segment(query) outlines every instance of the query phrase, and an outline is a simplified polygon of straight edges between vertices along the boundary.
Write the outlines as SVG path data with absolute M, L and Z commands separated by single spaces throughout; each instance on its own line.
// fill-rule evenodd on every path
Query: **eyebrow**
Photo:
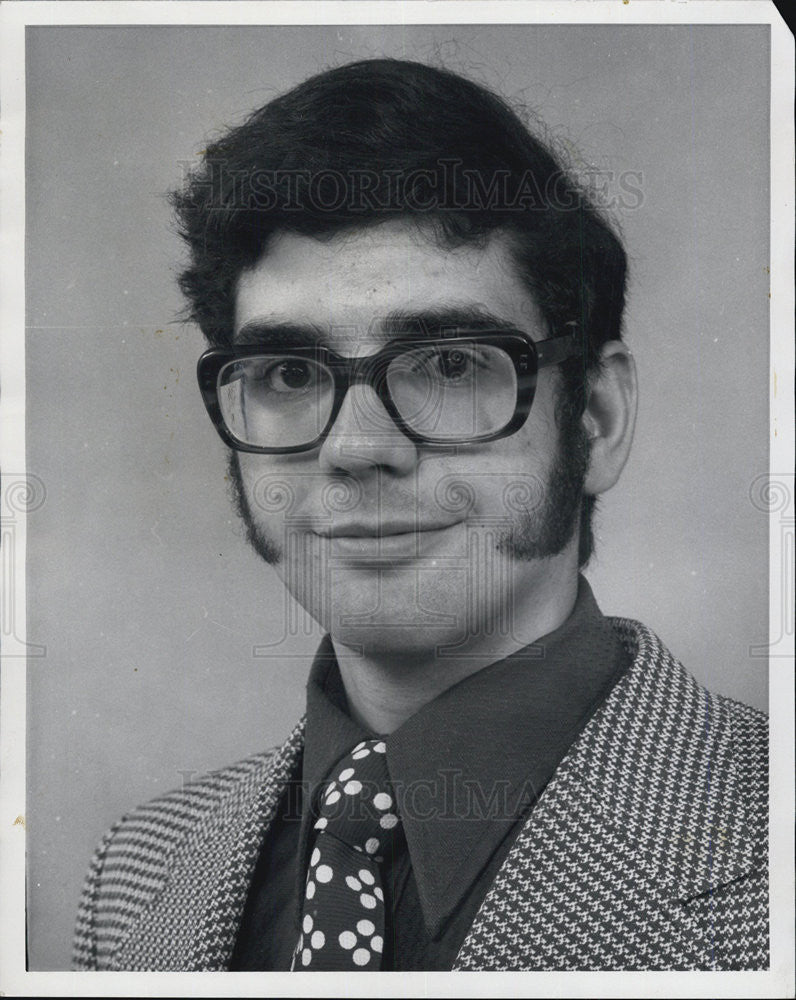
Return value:
M 311 324 L 300 324 L 285 322 L 272 322 L 254 319 L 244 324 L 234 336 L 233 341 L 238 345 L 299 346 L 314 346 L 325 339 L 325 333 L 322 327 Z
M 443 307 L 415 312 L 399 310 L 388 314 L 385 323 L 385 330 L 392 336 L 427 337 L 436 337 L 455 334 L 458 330 L 478 333 L 488 331 L 500 332 L 517 331 L 517 324 L 494 314 L 480 306 L 470 305 L 462 307 Z
M 387 340 L 395 338 L 423 339 L 454 335 L 458 331 L 480 333 L 488 331 L 501 332 L 517 331 L 518 325 L 492 313 L 478 305 L 459 307 L 442 307 L 415 311 L 407 310 L 394 310 L 371 325 L 371 330 L 377 330 L 379 337 Z M 329 340 L 329 329 L 317 325 L 253 319 L 243 325 L 234 338 L 237 344 L 272 346 L 314 346 Z M 350 337 L 355 330 L 353 326 L 339 327 L 338 333 L 347 332 Z

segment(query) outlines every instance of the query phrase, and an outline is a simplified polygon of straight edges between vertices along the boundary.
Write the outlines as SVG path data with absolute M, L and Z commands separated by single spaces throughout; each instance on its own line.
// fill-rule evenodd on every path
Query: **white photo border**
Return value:
M 3 470 L 13 474 L 11 485 L 25 475 L 25 175 L 25 29 L 27 25 L 180 25 L 443 24 L 769 24 L 771 28 L 771 295 L 770 470 L 771 480 L 791 474 L 794 456 L 793 123 L 794 39 L 772 3 L 753 0 L 716 0 L 675 2 L 612 0 L 541 2 L 510 0 L 342 2 L 192 2 L 152 0 L 145 2 L 33 2 L 13 0 L 0 7 L 0 96 L 2 100 L 2 131 L 0 153 L 0 303 L 2 395 L 0 399 L 0 454 Z M 25 966 L 25 793 L 26 709 L 24 657 L 3 659 L 0 711 L 0 992 L 7 995 L 76 996 L 258 996 L 262 995 L 435 996 L 650 996 L 725 997 L 792 996 L 794 991 L 793 664 L 792 652 L 769 672 L 771 779 L 771 966 L 769 972 L 673 973 L 412 973 L 343 975 L 318 973 L 297 977 L 287 973 L 107 973 L 27 972 Z M 16 634 L 25 636 L 25 513 L 16 515 L 14 547 L 3 549 L 3 615 L 14 609 Z M 770 516 L 770 641 L 773 646 L 784 587 L 793 595 L 792 562 L 790 580 L 782 581 L 783 535 L 778 517 Z

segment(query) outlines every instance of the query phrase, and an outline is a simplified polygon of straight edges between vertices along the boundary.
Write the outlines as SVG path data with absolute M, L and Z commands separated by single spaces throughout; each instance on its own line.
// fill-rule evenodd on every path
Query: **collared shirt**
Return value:
M 388 921 L 381 968 L 399 970 L 448 970 L 451 966 L 498 871 L 536 801 L 574 740 L 629 664 L 629 658 L 611 626 L 601 614 L 586 580 L 581 576 L 574 611 L 560 627 L 540 640 L 458 682 L 417 712 L 386 738 L 388 771 L 401 809 L 402 832 L 393 855 L 385 860 L 382 877 Z M 351 719 L 331 640 L 326 636 L 318 651 L 308 681 L 306 738 L 301 772 L 286 790 L 259 856 L 230 968 L 234 970 L 288 970 L 298 935 L 307 858 L 312 846 L 312 798 L 338 760 L 358 742 L 376 736 Z

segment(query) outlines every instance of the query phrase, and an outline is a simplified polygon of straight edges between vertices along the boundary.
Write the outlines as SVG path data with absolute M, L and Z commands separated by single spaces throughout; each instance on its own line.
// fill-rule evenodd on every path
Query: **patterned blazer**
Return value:
M 570 749 L 533 810 L 488 893 L 455 962 L 455 970 L 683 970 L 764 969 L 768 967 L 767 810 L 767 728 L 765 715 L 701 688 L 643 624 L 623 619 L 611 619 L 634 661 Z M 285 784 L 298 767 L 304 734 L 301 721 L 282 747 L 216 772 L 130 813 L 109 831 L 95 853 L 80 904 L 74 948 L 74 968 L 88 970 L 224 970 L 228 966 L 257 856 Z

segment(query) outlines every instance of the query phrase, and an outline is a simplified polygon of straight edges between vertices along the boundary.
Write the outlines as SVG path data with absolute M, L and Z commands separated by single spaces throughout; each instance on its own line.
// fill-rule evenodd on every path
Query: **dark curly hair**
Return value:
M 228 344 L 232 335 L 235 289 L 241 272 L 257 263 L 272 233 L 290 231 L 322 238 L 345 229 L 376 224 L 395 215 L 420 219 L 444 246 L 484 242 L 498 229 L 508 234 L 518 269 L 552 334 L 573 319 L 582 338 L 582 355 L 563 364 L 559 419 L 565 425 L 581 418 L 589 374 L 596 368 L 601 344 L 620 337 L 626 278 L 626 255 L 611 226 L 542 140 L 534 135 L 506 102 L 482 86 L 451 72 L 412 61 L 377 59 L 352 63 L 317 75 L 263 106 L 209 147 L 182 188 L 171 195 L 180 231 L 190 250 L 190 261 L 178 280 L 189 305 L 188 316 L 198 324 L 211 344 Z M 593 497 L 582 497 L 579 562 L 584 565 L 591 556 Z

